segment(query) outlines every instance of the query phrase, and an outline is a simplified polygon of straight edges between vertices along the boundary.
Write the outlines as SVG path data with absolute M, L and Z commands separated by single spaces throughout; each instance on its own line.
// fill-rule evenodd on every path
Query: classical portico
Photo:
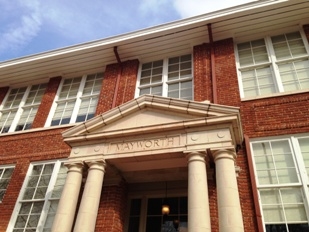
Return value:
M 188 198 L 188 232 L 211 231 L 211 213 L 209 207 L 207 175 L 209 163 L 213 162 L 216 167 L 215 171 L 217 191 L 219 222 L 219 231 L 243 231 L 243 224 L 235 170 L 236 148 L 242 141 L 242 133 L 238 108 L 212 104 L 208 102 L 195 102 L 148 95 L 144 95 L 70 129 L 63 133 L 64 140 L 73 148 L 66 164 L 68 168 L 68 175 L 59 204 L 52 231 L 64 232 L 73 230 L 77 232 L 93 232 L 95 227 L 101 192 L 107 182 L 111 183 L 116 180 L 118 175 L 128 183 L 143 182 L 151 182 L 184 179 L 188 182 L 187 194 Z M 77 209 L 78 198 L 82 181 L 82 173 L 86 167 L 88 172 L 81 201 Z M 161 170 L 169 170 L 170 175 L 164 175 Z M 143 175 L 147 172 L 154 175 Z

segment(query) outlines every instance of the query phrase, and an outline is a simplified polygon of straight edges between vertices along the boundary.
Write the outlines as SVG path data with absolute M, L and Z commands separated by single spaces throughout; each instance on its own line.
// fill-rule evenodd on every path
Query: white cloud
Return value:
M 41 17 L 39 9 L 39 0 L 25 0 L 27 1 L 21 0 L 23 1 L 11 1 L 10 4 L 4 4 L 4 2 L 1 2 L 1 6 L 3 6 L 7 9 L 13 10 L 12 6 L 15 5 L 15 7 L 20 7 L 22 10 L 18 12 L 19 17 L 12 19 L 11 23 L 2 30 L 0 36 L 0 52 L 6 51 L 10 49 L 11 50 L 15 50 L 26 44 L 39 33 L 42 22 L 41 21 Z
M 172 4 L 175 9 L 179 14 L 183 18 L 189 17 L 218 10 L 226 8 L 237 5 L 239 5 L 254 1 L 255 0 L 215 0 L 217 1 L 211 0 L 156 0 L 143 0 L 139 8 L 144 12 L 155 12 L 164 11 L 165 9 L 164 5 L 167 6 L 167 4 Z

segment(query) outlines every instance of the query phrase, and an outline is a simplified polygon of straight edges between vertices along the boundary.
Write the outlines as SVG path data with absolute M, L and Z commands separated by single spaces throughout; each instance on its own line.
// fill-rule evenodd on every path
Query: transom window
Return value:
M 241 96 L 243 98 L 248 98 L 266 95 L 271 95 L 277 93 L 299 91 L 309 89 L 309 55 L 308 42 L 302 32 L 294 32 L 252 41 L 243 43 L 237 44 L 237 52 L 238 60 L 237 65 L 239 73 L 239 81 Z
M 55 100 L 50 116 L 47 121 L 46 126 L 52 126 L 86 121 L 94 116 L 102 83 L 103 76 L 102 72 L 97 74 L 95 74 L 63 80 L 61 85 L 60 90 Z
M 166 232 L 187 231 L 188 210 L 187 209 L 187 197 L 169 197 L 165 199 L 163 198 L 148 198 L 147 201 L 138 198 L 136 199 L 132 199 L 130 203 L 130 214 L 129 219 L 128 232 L 137 232 L 141 231 L 154 232 Z M 170 209 L 170 213 L 167 215 L 162 215 L 162 203 L 169 205 Z M 145 222 L 141 219 L 145 217 Z M 146 212 L 146 215 L 145 215 L 141 212 Z
M 5 194 L 9 183 L 14 170 L 14 166 L 0 166 L 0 203 L 3 199 Z
M 140 96 L 144 94 L 150 94 L 162 96 L 192 100 L 193 99 L 192 76 L 192 58 L 190 53 L 189 55 L 185 55 L 146 63 L 142 64 L 140 73 L 139 78 L 139 83 L 137 89 L 137 96 Z
M 23 186 L 14 211 L 16 213 L 12 215 L 11 223 L 9 225 L 8 231 L 18 232 L 37 231 L 43 232 L 51 231 L 52 224 L 55 216 L 57 207 L 65 181 L 67 173 L 67 168 L 59 161 L 54 162 L 50 162 L 42 164 L 32 164 L 29 169 L 28 174 Z
M 47 84 L 40 84 L 27 87 L 11 89 L 5 99 L 3 104 L 0 108 L 0 133 L 4 133 L 23 130 L 30 129 L 45 91 Z
M 266 231 L 273 232 L 286 231 L 288 232 L 309 231 L 309 145 L 309 135 L 304 136 L 294 136 L 277 139 L 269 139 L 251 142 L 251 146 L 255 168 L 255 175 L 257 180 L 257 184 L 265 227 Z

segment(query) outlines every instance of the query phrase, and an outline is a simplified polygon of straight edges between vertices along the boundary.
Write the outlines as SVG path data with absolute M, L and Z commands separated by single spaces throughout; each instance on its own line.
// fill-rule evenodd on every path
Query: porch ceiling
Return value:
M 114 179 L 118 180 L 120 178 L 125 179 L 127 183 L 138 183 L 170 181 L 187 180 L 188 178 L 188 168 L 186 156 L 182 153 L 170 153 L 166 154 L 162 154 L 158 155 L 146 156 L 133 157 L 121 159 L 111 159 L 107 160 L 107 167 L 105 180 L 108 184 L 111 180 L 112 183 Z
M 104 71 L 106 65 L 117 62 L 116 58 L 113 52 L 113 47 L 117 46 L 120 57 L 122 61 L 133 59 L 138 59 L 142 62 L 153 60 L 167 56 L 173 56 L 192 52 L 192 47 L 195 45 L 209 42 L 208 37 L 207 24 L 212 24 L 213 37 L 215 41 L 231 37 L 236 41 L 241 41 L 259 37 L 261 35 L 279 33 L 284 31 L 295 30 L 295 27 L 309 23 L 309 1 L 305 0 L 297 0 L 289 1 L 281 0 L 277 1 L 273 0 L 268 0 L 264 1 L 259 1 L 215 12 L 194 17 L 122 35 L 64 48 L 0 63 L 0 76 L 1 78 L 0 87 L 7 86 L 15 86 L 26 85 L 29 83 L 47 82 L 50 77 L 59 76 L 70 77 L 90 73 Z

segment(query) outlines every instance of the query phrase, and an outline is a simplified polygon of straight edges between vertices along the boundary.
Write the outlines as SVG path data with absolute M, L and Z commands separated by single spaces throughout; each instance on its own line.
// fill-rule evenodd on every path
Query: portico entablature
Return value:
M 233 147 L 234 145 L 230 129 L 229 127 L 217 129 L 209 127 L 195 129 L 197 131 L 190 131 L 186 132 L 182 131 L 172 131 L 167 134 L 158 133 L 156 134 L 152 133 L 147 135 L 139 135 L 123 138 L 125 139 L 113 139 L 107 140 L 101 143 L 87 144 L 73 147 L 70 156 L 70 160 L 91 160 L 102 156 L 106 159 L 110 159 L 152 155 L 166 153 L 182 152 L 187 153 L 195 150 L 200 151 L 206 151 L 206 149 L 213 149 L 213 150 Z
M 103 155 L 105 159 L 111 159 L 181 152 L 229 147 L 235 147 L 243 142 L 242 133 L 240 120 L 239 109 L 235 107 L 217 105 L 206 102 L 196 102 L 149 95 L 144 95 L 70 129 L 63 133 L 64 140 L 72 147 L 72 149 L 69 159 L 74 160 L 83 160 L 94 159 Z

